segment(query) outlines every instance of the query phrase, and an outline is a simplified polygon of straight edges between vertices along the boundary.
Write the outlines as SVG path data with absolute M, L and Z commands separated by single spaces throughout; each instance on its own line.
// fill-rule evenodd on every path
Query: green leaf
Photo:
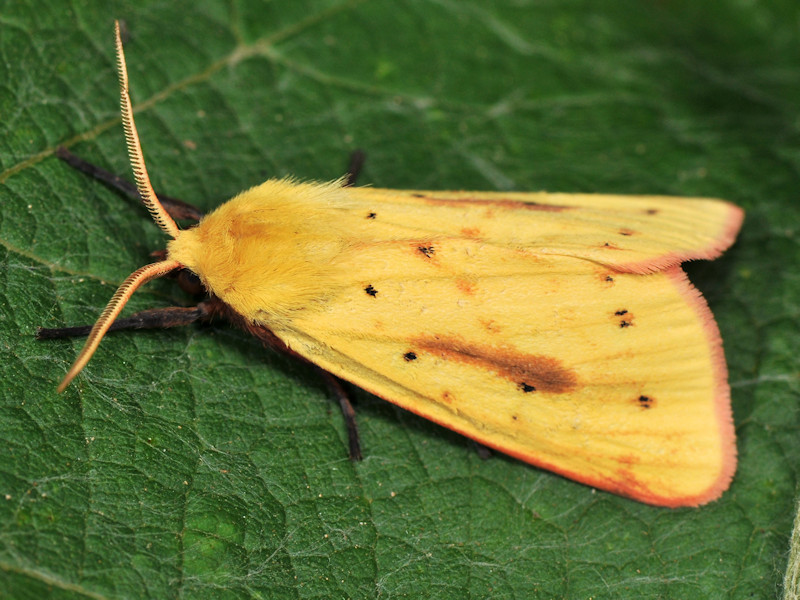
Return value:
M 800 313 L 800 218 L 799 5 L 793 0 L 766 3 L 615 0 L 536 2 L 529 0 L 346 0 L 153 2 L 65 3 L 3 2 L 0 71 L 0 351 L 0 593 L 12 598 L 589 598 L 773 598 L 781 589 L 798 486 Z M 717 316 L 728 356 L 740 460 L 733 486 L 720 500 L 698 509 L 665 510 L 599 492 L 500 455 L 481 461 L 467 440 L 355 390 L 365 461 L 348 462 L 342 418 L 314 370 L 287 360 L 225 325 L 108 336 L 87 369 L 62 396 L 54 390 L 83 342 L 34 340 L 35 328 L 93 323 L 116 286 L 165 242 L 141 207 L 66 167 L 52 155 L 59 144 L 116 173 L 129 172 L 118 114 L 112 28 L 114 16 L 126 21 L 128 65 L 139 130 L 155 188 L 207 209 L 272 175 L 327 180 L 343 173 L 350 150 L 362 147 L 369 157 L 361 183 L 406 188 L 677 194 L 725 197 L 749 211 L 738 244 L 721 259 L 688 269 Z M 168 281 L 157 281 L 137 292 L 128 311 L 189 301 Z

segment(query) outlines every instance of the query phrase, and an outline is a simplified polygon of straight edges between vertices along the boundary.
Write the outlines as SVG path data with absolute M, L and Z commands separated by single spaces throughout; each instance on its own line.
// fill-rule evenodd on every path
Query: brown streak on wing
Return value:
M 557 205 L 552 205 L 508 199 L 499 199 L 495 200 L 468 198 L 445 198 L 424 196 L 415 194 L 414 196 L 420 198 L 433 205 L 454 206 L 462 206 L 467 204 L 474 206 L 484 206 L 492 208 L 504 208 L 518 210 L 534 210 L 552 212 L 560 212 L 565 210 L 569 210 L 573 207 Z
M 486 368 L 516 384 L 523 382 L 534 387 L 537 391 L 562 394 L 574 390 L 578 384 L 577 378 L 574 372 L 564 367 L 560 361 L 548 356 L 526 354 L 507 348 L 473 344 L 454 337 L 434 336 L 423 336 L 408 340 L 415 350 L 436 354 L 446 359 Z

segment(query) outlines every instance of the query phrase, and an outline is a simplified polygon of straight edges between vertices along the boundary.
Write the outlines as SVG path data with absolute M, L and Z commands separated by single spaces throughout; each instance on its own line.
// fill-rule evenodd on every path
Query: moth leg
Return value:
M 337 377 L 317 366 L 318 371 L 333 395 L 338 399 L 347 430 L 349 446 L 349 456 L 351 460 L 358 461 L 362 460 L 362 455 L 356 419 L 355 410 L 346 391 Z
M 121 177 L 88 162 L 75 155 L 63 147 L 58 147 L 55 152 L 56 156 L 73 168 L 102 182 L 111 188 L 133 199 L 141 201 L 141 198 L 135 185 Z M 203 212 L 192 205 L 180 200 L 163 194 L 156 193 L 164 208 L 173 219 L 191 220 L 198 221 L 203 216 Z
M 354 186 L 359 175 L 363 167 L 366 158 L 366 154 L 362 150 L 358 149 L 351 153 L 344 187 L 349 187 Z
M 219 315 L 225 318 L 235 326 L 252 335 L 261 341 L 263 345 L 308 365 L 315 367 L 333 396 L 338 400 L 345 422 L 348 434 L 349 454 L 351 460 L 361 460 L 362 456 L 354 409 L 347 393 L 339 380 L 334 376 L 294 351 L 290 348 L 267 327 L 250 322 L 217 299 L 217 304 L 212 305 L 213 316 Z M 215 302 L 214 297 L 209 302 Z
M 354 461 L 359 461 L 363 458 L 361 450 L 355 411 L 350 399 L 349 395 L 338 378 L 311 362 L 288 347 L 267 328 L 248 324 L 242 319 L 233 314 L 231 321 L 253 335 L 269 348 L 302 362 L 315 368 L 331 393 L 338 401 L 345 423 L 348 436 L 349 458 Z
M 194 307 L 170 307 L 140 311 L 129 317 L 118 319 L 110 326 L 109 331 L 114 331 L 132 329 L 160 329 L 187 325 L 199 321 L 207 320 L 213 314 L 207 302 L 202 302 Z M 87 336 L 92 329 L 92 325 L 58 328 L 37 328 L 36 339 L 40 340 L 53 339 L 58 339 Z

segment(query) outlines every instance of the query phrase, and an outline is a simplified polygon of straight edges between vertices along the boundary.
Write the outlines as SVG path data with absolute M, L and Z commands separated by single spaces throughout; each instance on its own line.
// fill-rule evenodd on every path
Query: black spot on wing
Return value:
M 641 395 L 637 398 L 637 402 L 640 407 L 644 409 L 649 409 L 653 407 L 655 403 L 655 401 L 651 396 Z
M 626 309 L 620 309 L 614 312 L 614 316 L 620 328 L 625 328 L 633 326 L 634 323 L 633 314 Z

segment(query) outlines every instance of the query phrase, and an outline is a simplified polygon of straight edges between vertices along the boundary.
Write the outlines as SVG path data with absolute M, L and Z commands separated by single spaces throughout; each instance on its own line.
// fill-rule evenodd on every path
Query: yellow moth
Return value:
M 85 365 L 134 290 L 147 281 L 179 268 L 196 273 L 210 297 L 204 313 L 224 314 L 271 345 L 284 348 L 386 400 L 509 455 L 583 483 L 647 503 L 671 507 L 699 505 L 717 498 L 728 487 L 736 466 L 736 449 L 725 363 L 719 331 L 707 304 L 679 266 L 685 260 L 715 258 L 733 243 L 744 213 L 729 203 L 714 199 L 575 194 L 415 191 L 346 187 L 339 181 L 321 184 L 272 179 L 236 196 L 189 229 L 180 230 L 150 187 L 132 114 L 124 56 L 117 25 L 117 48 L 123 122 L 137 187 L 155 222 L 171 237 L 163 260 L 139 269 L 123 283 L 91 331 L 87 343 L 58 389 L 63 390 Z

